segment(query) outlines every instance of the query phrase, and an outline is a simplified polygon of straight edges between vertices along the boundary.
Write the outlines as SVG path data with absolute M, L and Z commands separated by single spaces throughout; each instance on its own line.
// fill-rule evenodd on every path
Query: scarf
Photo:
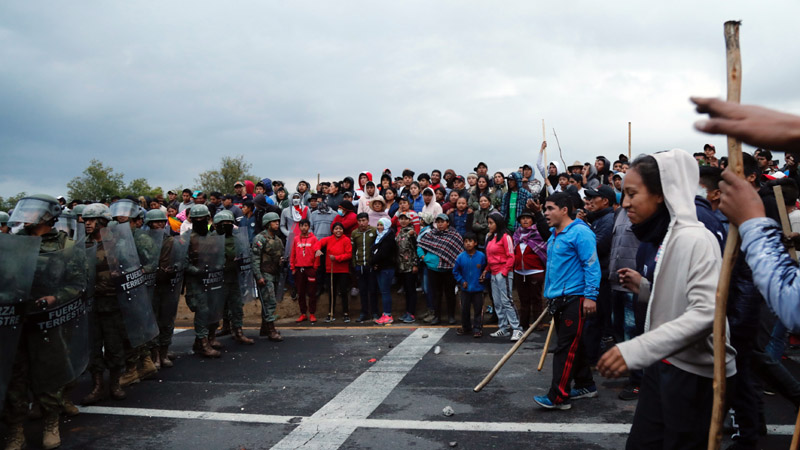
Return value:
M 513 234 L 513 241 L 515 246 L 519 246 L 520 244 L 524 244 L 528 247 L 538 256 L 542 263 L 546 265 L 547 257 L 547 245 L 541 237 L 535 225 L 528 228 L 519 227 Z
M 639 241 L 652 243 L 658 245 L 662 242 L 668 230 L 671 219 L 670 214 L 665 204 L 662 203 L 654 214 L 641 223 L 632 225 L 630 228 Z
M 458 232 L 453 229 L 448 227 L 446 231 L 441 231 L 435 228 L 431 228 L 429 232 L 420 235 L 418 242 L 418 246 L 426 252 L 430 252 L 439 257 L 439 263 L 437 268 L 445 270 L 453 269 L 458 254 L 463 250 L 463 241 Z
M 303 219 L 306 218 L 307 214 L 307 209 L 301 205 L 299 206 L 293 206 L 291 212 L 292 214 L 292 218 L 295 223 L 298 222 Z
M 375 241 L 375 244 L 378 244 L 391 230 L 391 220 L 387 218 L 383 218 L 379 219 L 378 223 L 383 224 L 384 227 L 384 231 L 379 233 L 378 234 Z

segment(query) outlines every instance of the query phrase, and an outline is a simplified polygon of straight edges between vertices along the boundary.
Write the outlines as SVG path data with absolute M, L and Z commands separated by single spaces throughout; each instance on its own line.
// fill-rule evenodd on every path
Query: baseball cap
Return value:
M 243 182 L 239 181 L 236 181 L 234 185 L 234 187 L 238 187 L 242 186 L 242 187 L 244 186 Z
M 612 205 L 616 203 L 616 194 L 612 188 L 606 185 L 602 185 L 595 189 L 593 188 L 586 188 L 584 191 L 585 197 L 589 198 L 598 197 L 603 197 L 608 199 L 610 204 Z
M 443 213 L 441 213 L 436 216 L 435 220 L 443 220 L 449 222 L 450 220 L 449 216 Z

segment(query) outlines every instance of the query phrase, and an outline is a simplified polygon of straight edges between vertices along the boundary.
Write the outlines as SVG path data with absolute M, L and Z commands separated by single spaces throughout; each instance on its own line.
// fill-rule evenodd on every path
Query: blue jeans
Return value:
M 508 276 L 504 276 L 500 273 L 491 276 L 491 285 L 494 305 L 498 319 L 498 325 L 499 329 L 522 330 L 519 321 L 517 313 L 512 300 L 512 294 L 513 272 L 509 272 Z
M 392 315 L 392 299 L 391 294 L 392 280 L 394 276 L 394 268 L 388 268 L 377 271 L 376 274 L 378 288 L 382 298 L 383 313 L 387 315 Z

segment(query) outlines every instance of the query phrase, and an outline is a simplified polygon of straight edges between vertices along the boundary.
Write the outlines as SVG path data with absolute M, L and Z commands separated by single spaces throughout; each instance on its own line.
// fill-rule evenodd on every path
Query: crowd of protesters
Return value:
M 396 322 L 457 325 L 457 334 L 481 339 L 485 322 L 497 320 L 497 329 L 488 336 L 516 341 L 548 309 L 556 330 L 552 386 L 534 401 L 546 409 L 570 409 L 574 400 L 598 396 L 593 369 L 608 377 L 628 376 L 628 385 L 618 394 L 621 400 L 640 400 L 629 443 L 635 449 L 655 443 L 666 448 L 691 448 L 705 441 L 711 407 L 713 356 L 710 337 L 714 297 L 729 220 L 722 210 L 726 158 L 717 158 L 713 144 L 692 155 L 678 149 L 632 160 L 621 154 L 614 162 L 604 156 L 564 167 L 556 161 L 544 163 L 546 143 L 542 143 L 534 169 L 527 163 L 511 173 L 491 172 L 482 161 L 468 174 L 436 169 L 421 173 L 406 168 L 396 177 L 387 168 L 377 177 L 366 171 L 339 181 L 311 184 L 302 180 L 290 190 L 279 180 L 236 182 L 231 193 L 184 190 L 163 196 L 131 198 L 145 211 L 160 210 L 166 215 L 166 231 L 174 237 L 193 229 L 194 211 L 207 211 L 209 219 L 194 222 L 224 235 L 223 223 L 245 231 L 257 260 L 264 239 L 279 239 L 280 266 L 274 270 L 274 295 L 282 299 L 284 285 L 301 310 L 295 322 L 317 322 L 319 297 L 329 300 L 321 315 L 325 322 L 350 322 L 350 297 L 361 298 L 355 322 L 388 325 Z M 732 382 L 729 395 L 734 448 L 753 448 L 766 430 L 761 393 L 776 392 L 800 407 L 800 384 L 780 363 L 790 330 L 767 309 L 751 260 L 755 252 L 745 251 L 735 266 L 728 305 L 730 333 L 726 371 Z M 760 196 L 766 216 L 780 223 L 779 208 L 785 208 L 795 233 L 800 232 L 800 212 L 797 208 L 799 176 L 795 154 L 787 152 L 781 168 L 768 149 L 744 155 L 744 173 L 749 187 Z M 85 201 L 59 198 L 63 212 L 55 227 L 71 234 Z M 262 335 L 282 341 L 269 316 L 262 313 Z M 220 331 L 210 336 L 232 333 L 228 313 Z M 238 341 L 248 343 L 239 323 L 232 326 Z M 785 203 L 777 204 L 772 186 L 779 186 Z M 9 233 L 8 216 L 0 212 L 0 225 Z M 201 341 L 199 355 L 216 356 Z M 394 291 L 402 295 L 403 306 L 392 304 Z M 418 311 L 418 295 L 423 297 L 426 311 Z M 538 323 L 539 332 L 550 326 L 546 320 Z M 745 236 L 743 247 L 755 241 Z M 170 364 L 164 354 L 159 362 Z

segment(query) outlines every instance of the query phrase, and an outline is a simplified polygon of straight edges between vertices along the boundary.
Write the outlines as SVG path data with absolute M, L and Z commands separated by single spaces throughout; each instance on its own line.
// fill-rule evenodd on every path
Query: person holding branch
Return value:
M 597 367 L 602 376 L 613 378 L 622 377 L 628 370 L 645 369 L 639 394 L 639 399 L 626 449 L 653 448 L 676 449 L 705 448 L 710 424 L 713 393 L 714 358 L 711 332 L 714 319 L 715 294 L 721 268 L 721 255 L 718 241 L 697 219 L 694 201 L 694 187 L 698 185 L 699 174 L 695 160 L 689 153 L 677 149 L 639 157 L 633 162 L 625 178 L 623 206 L 633 224 L 632 229 L 641 242 L 637 255 L 637 270 L 619 269 L 620 283 L 638 295 L 638 301 L 648 303 L 645 333 L 629 341 L 618 344 L 601 357 Z M 726 348 L 726 377 L 735 375 L 734 349 L 728 344 Z
M 544 409 L 571 409 L 570 400 L 597 397 L 597 390 L 585 353 L 582 337 L 585 316 L 596 313 L 596 300 L 600 283 L 601 271 L 595 247 L 595 237 L 588 225 L 579 219 L 572 219 L 573 199 L 568 193 L 555 193 L 548 197 L 545 206 L 545 215 L 551 232 L 548 240 L 544 295 L 548 300 L 548 308 L 554 320 L 557 337 L 557 343 L 553 357 L 553 377 L 551 387 L 547 395 L 535 396 L 534 401 Z

